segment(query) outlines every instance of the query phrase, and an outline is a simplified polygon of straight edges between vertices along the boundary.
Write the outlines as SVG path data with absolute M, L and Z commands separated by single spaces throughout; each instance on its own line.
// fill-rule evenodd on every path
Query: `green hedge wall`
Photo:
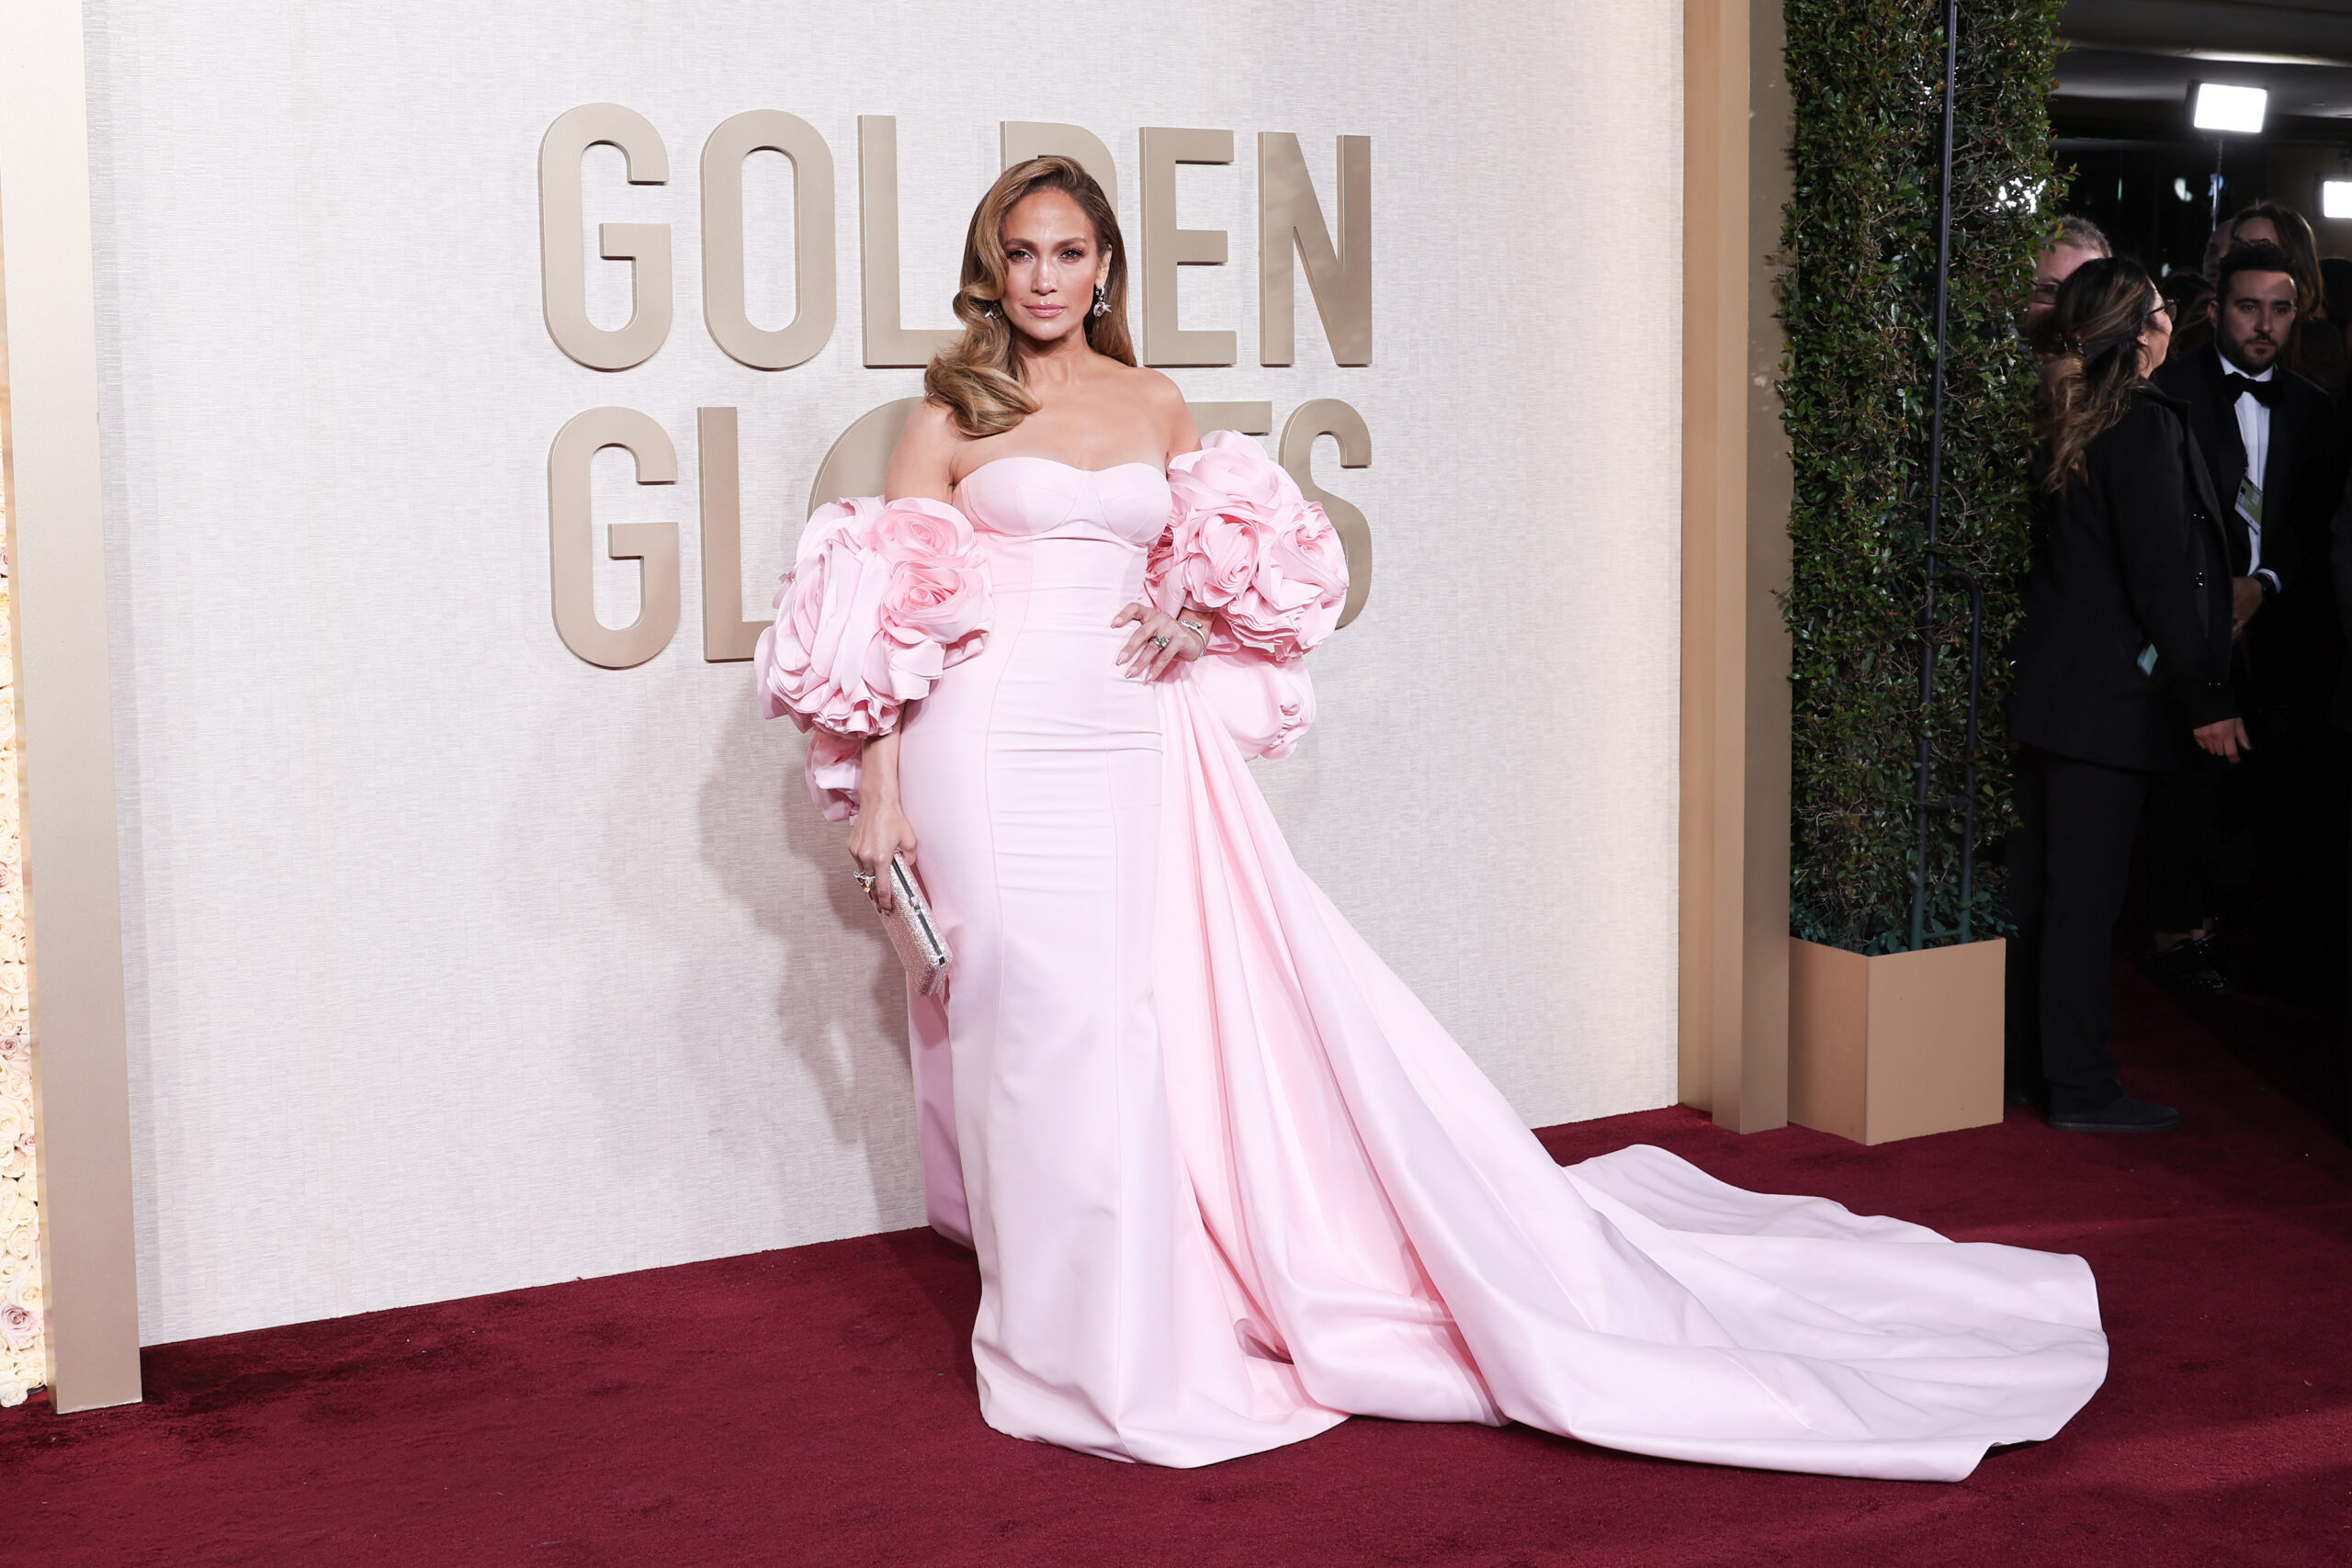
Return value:
M 1939 0 L 1788 0 L 1786 62 L 1794 100 L 1794 195 L 1786 211 L 1784 417 L 1794 456 L 1793 581 L 1784 605 L 1793 646 L 1792 931 L 1801 937 L 1869 953 L 1909 946 L 1930 389 L 1934 356 L 1936 227 L 1943 31 Z M 1961 6 L 1948 344 L 1941 559 L 1978 576 L 1985 590 L 1979 844 L 2008 822 L 2004 647 L 2015 625 L 2029 532 L 2026 479 L 2035 368 L 2013 327 L 2063 190 L 2050 153 L 2047 110 L 2061 0 L 1998 0 Z M 1967 600 L 1955 585 L 1938 592 L 1936 702 L 1927 720 L 1938 762 L 1937 793 L 1960 794 L 1966 714 Z M 1958 939 L 1960 813 L 1938 811 L 1929 849 L 1928 945 Z M 1973 934 L 1993 935 L 2000 911 L 1998 870 L 1979 859 Z

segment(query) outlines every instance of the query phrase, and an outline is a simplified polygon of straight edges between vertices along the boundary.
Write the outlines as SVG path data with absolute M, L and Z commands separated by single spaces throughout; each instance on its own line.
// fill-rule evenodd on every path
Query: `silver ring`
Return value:
M 1149 640 L 1153 645 L 1163 650 L 1169 648 L 1170 639 L 1165 635 L 1154 636 Z
M 876 881 L 876 874 L 861 872 L 854 874 L 865 892 L 871 893 Z

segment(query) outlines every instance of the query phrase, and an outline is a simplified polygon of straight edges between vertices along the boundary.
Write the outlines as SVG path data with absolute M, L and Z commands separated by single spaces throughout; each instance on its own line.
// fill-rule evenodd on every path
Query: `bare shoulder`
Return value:
M 885 497 L 892 501 L 914 495 L 944 502 L 951 498 L 954 486 L 953 466 L 956 450 L 967 440 L 956 426 L 952 414 L 945 405 L 926 398 L 910 412 L 888 467 Z
M 1158 411 L 1182 406 L 1184 400 L 1174 380 L 1163 372 L 1148 367 L 1118 365 L 1116 372 L 1131 393 L 1141 398 Z
M 902 429 L 900 446 L 946 451 L 964 439 L 955 423 L 953 412 L 946 404 L 933 398 L 923 398 L 910 412 Z
M 1177 384 L 1164 373 L 1146 367 L 1122 367 L 1151 412 L 1156 424 L 1165 433 L 1168 441 L 1167 453 L 1171 457 L 1199 448 L 1199 433 L 1188 403 Z

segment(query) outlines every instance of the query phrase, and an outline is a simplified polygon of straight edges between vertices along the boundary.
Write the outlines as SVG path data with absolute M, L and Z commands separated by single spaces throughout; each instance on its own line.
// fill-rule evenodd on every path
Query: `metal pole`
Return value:
M 1939 568 L 1938 554 L 1946 375 L 1947 325 L 1951 257 L 1951 220 L 1959 0 L 1946 0 L 1944 74 L 1941 118 L 1936 288 L 1936 345 L 1932 380 L 1928 495 L 1926 595 L 1922 621 L 1920 689 L 1920 731 L 1917 788 L 1917 840 L 1914 896 L 1909 945 L 1914 951 L 1924 945 L 1929 851 L 1929 824 L 1932 790 L 1931 724 L 1936 643 L 1936 581 Z
M 1964 792 L 1962 803 L 1962 842 L 1961 853 L 1961 907 L 1958 939 L 1964 943 L 1972 939 L 1973 857 L 1977 829 L 1978 753 L 1980 732 L 1981 660 L 1984 610 L 1983 586 L 1973 575 L 1958 574 L 1964 578 L 1971 602 L 1968 682 L 1968 706 L 1964 764 Z

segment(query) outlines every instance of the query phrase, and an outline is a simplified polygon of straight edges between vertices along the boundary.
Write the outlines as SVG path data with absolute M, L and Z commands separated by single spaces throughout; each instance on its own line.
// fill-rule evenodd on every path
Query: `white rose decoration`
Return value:
M 17 1303 L 0 1304 L 0 1337 L 15 1347 L 23 1348 L 39 1335 L 40 1328 L 40 1314 Z

